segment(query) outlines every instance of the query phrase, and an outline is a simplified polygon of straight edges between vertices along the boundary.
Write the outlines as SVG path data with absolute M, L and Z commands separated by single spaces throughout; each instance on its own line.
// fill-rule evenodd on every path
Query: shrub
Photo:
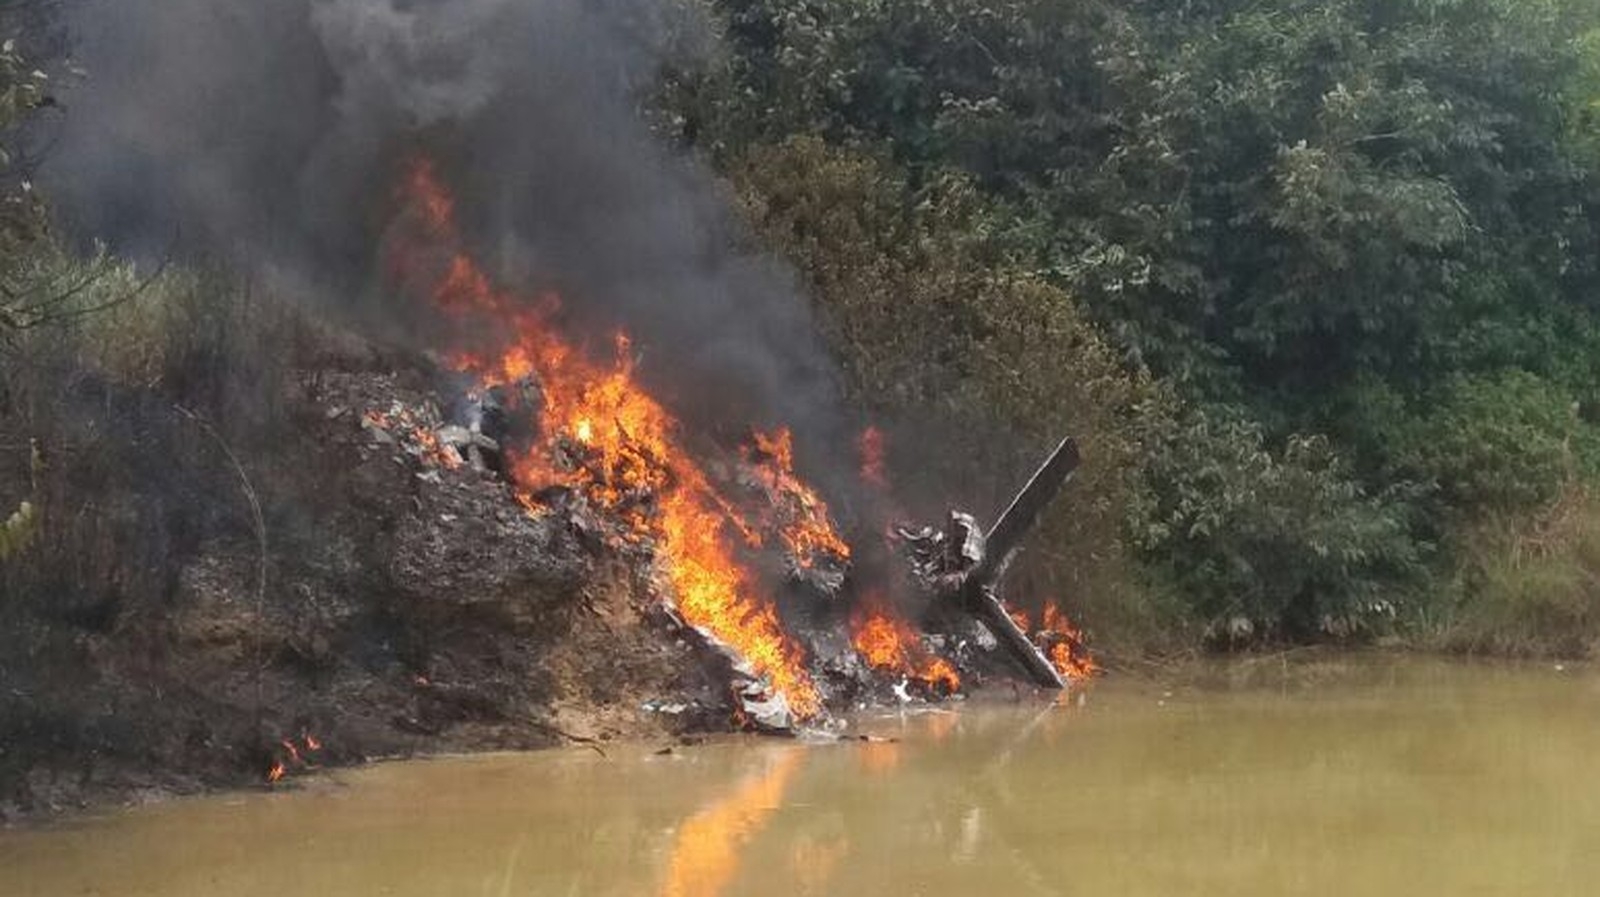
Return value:
M 1417 571 L 1422 552 L 1411 536 L 1403 494 L 1367 495 L 1323 437 L 1293 436 L 1279 454 L 1269 450 L 1260 428 L 1230 409 L 1195 410 L 1177 418 L 1151 450 L 1145 490 L 1131 511 L 1129 524 L 1141 553 L 1153 566 L 1160 585 L 1184 595 L 1202 617 L 1218 625 L 1239 617 L 1280 637 L 1301 639 L 1365 628 L 1393 612 L 1393 587 Z
M 1578 407 L 1570 393 L 1554 383 L 1524 371 L 1511 370 L 1482 375 L 1451 377 L 1423 406 L 1422 412 L 1390 423 L 1393 475 L 1438 486 L 1438 498 L 1458 515 L 1522 510 L 1552 502 L 1571 474 L 1591 470 L 1600 450 L 1593 427 L 1578 421 Z

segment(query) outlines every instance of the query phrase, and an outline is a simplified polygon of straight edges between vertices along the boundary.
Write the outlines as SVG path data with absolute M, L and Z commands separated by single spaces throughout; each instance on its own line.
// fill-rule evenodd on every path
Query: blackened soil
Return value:
M 364 411 L 398 402 L 419 407 L 434 398 L 440 379 L 424 360 L 367 353 L 346 354 L 284 378 L 268 437 L 224 436 L 168 402 L 100 384 L 56 452 L 43 498 L 49 530 L 26 557 L 0 573 L 0 822 L 175 793 L 265 784 L 271 769 L 282 766 L 281 788 L 308 769 L 442 751 L 537 748 L 565 741 L 594 742 L 724 724 L 717 678 L 651 595 L 649 564 L 559 516 L 530 517 L 491 473 L 438 469 L 360 424 Z M 266 552 L 250 511 L 249 492 L 261 504 Z

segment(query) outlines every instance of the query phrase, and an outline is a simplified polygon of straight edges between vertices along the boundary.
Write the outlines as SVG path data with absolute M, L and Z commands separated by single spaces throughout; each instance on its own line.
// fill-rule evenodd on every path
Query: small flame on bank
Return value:
M 1061 674 L 1071 679 L 1088 679 L 1100 673 L 1102 669 L 1085 648 L 1083 632 L 1067 618 L 1053 601 L 1045 605 L 1042 619 L 1043 630 L 1052 641 L 1048 652 L 1052 663 Z
M 414 446 L 414 453 L 420 456 L 425 464 L 452 470 L 462 467 L 465 462 L 455 447 L 443 444 L 433 428 L 417 420 L 410 409 L 396 403 L 389 413 L 370 408 L 363 413 L 361 420 L 363 426 L 369 429 L 385 431 L 398 437 Z
M 1030 615 L 1019 609 L 1007 608 L 1007 612 L 1023 631 L 1028 634 L 1044 650 L 1052 665 L 1061 675 L 1071 680 L 1085 680 L 1099 674 L 1102 670 L 1085 646 L 1084 634 L 1059 608 L 1056 602 L 1050 601 L 1045 605 L 1038 630 L 1032 629 Z
M 274 784 L 282 780 L 291 769 L 314 768 L 311 759 L 308 755 L 320 752 L 323 747 L 322 742 L 309 732 L 303 732 L 297 745 L 294 739 L 282 739 L 278 744 L 282 749 L 280 756 L 276 757 L 266 772 L 266 783 Z

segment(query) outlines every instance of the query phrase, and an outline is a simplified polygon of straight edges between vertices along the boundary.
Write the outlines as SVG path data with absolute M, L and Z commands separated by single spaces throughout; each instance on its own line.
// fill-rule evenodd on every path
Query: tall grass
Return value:
M 1530 517 L 1484 525 L 1467 540 L 1466 560 L 1457 574 L 1453 598 L 1428 636 L 1436 647 L 1464 653 L 1538 657 L 1580 657 L 1589 655 L 1600 642 L 1600 497 L 1580 481 L 1571 481 L 1556 501 Z
M 263 301 L 222 276 L 191 268 L 134 266 L 101 255 L 81 257 L 47 247 L 39 249 L 28 279 L 58 299 L 50 324 L 7 334 L 0 352 L 0 525 L 25 500 L 31 511 L 26 546 L 11 540 L 10 558 L 0 558 L 0 587 L 10 611 L 41 620 L 63 613 L 94 628 L 107 625 L 130 607 L 155 607 L 169 595 L 180 561 L 206 539 L 247 529 L 229 503 L 215 499 L 235 488 L 230 473 L 218 459 L 210 438 L 193 421 L 200 418 L 240 449 L 263 454 L 286 437 L 281 411 L 295 352 L 296 317 L 280 303 Z M 28 627 L 16 619 L 0 641 Z

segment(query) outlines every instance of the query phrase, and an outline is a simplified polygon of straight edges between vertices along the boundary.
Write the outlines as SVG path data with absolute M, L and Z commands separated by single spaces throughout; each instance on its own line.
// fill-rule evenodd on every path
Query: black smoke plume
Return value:
M 70 9 L 75 58 L 88 76 L 64 97 L 67 111 L 41 178 L 71 233 L 132 254 L 161 252 L 176 239 L 182 253 L 216 258 L 291 291 L 430 347 L 434 335 L 382 285 L 377 257 L 398 171 L 408 156 L 426 151 L 454 186 L 475 248 L 506 286 L 561 291 L 574 315 L 596 333 L 621 324 L 634 333 L 644 376 L 667 390 L 682 414 L 724 431 L 738 424 L 786 422 L 795 427 L 804 463 L 830 452 L 847 461 L 849 439 L 836 412 L 835 384 L 806 302 L 786 270 L 768 258 L 735 251 L 737 229 L 710 173 L 651 134 L 639 101 L 669 55 L 704 51 L 707 31 L 691 10 L 661 0 L 82 0 Z

